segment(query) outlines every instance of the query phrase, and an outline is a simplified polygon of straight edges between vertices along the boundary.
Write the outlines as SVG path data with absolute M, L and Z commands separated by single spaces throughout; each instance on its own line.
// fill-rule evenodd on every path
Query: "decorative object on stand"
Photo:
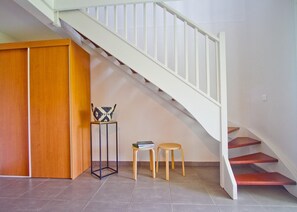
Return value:
M 139 141 L 136 143 L 131 144 L 134 146 L 132 147 L 141 148 L 154 148 L 154 143 L 151 141 Z
M 104 122 L 108 122 L 112 120 L 112 116 L 114 111 L 116 107 L 116 103 L 113 107 L 94 107 L 93 103 L 91 103 L 91 107 L 93 115 L 96 121 Z

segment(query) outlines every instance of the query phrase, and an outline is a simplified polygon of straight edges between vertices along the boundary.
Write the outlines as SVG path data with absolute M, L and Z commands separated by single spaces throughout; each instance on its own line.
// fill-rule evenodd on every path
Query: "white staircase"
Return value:
M 83 4 L 66 0 L 53 1 L 20 0 L 19 3 L 43 22 L 52 21 L 51 27 L 62 24 L 68 32 L 73 32 L 83 39 L 84 43 L 88 42 L 92 48 L 116 59 L 120 65 L 126 67 L 133 72 L 137 72 L 144 80 L 153 84 L 166 93 L 185 108 L 205 129 L 210 135 L 220 142 L 220 161 L 221 185 L 233 199 L 237 199 L 237 188 L 233 173 L 228 160 L 227 108 L 225 43 L 224 32 L 216 36 L 200 28 L 181 14 L 160 1 L 119 1 L 116 5 L 114 1 L 90 1 L 86 0 Z

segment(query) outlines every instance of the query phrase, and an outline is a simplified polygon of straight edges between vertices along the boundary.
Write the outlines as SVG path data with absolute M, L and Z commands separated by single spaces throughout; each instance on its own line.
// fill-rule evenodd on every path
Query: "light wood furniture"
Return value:
M 182 163 L 182 175 L 185 176 L 184 158 L 184 154 L 183 149 L 181 145 L 182 144 L 174 143 L 161 143 L 163 144 L 159 144 L 157 148 L 157 160 L 156 171 L 158 174 L 159 162 L 159 153 L 160 149 L 165 151 L 166 172 L 166 180 L 169 180 L 169 151 L 171 151 L 171 161 L 172 169 L 175 169 L 174 158 L 174 150 L 179 150 L 181 151 Z
M 27 49 L 12 49 L 10 50 L 6 50 L 0 51 L 0 174 L 5 175 L 9 175 L 28 176 L 29 174 L 28 136 L 28 96 L 27 55 Z
M 7 114 L 5 118 L 0 118 L 0 126 L 10 126 L 5 128 L 0 127 L 0 134 L 6 137 L 0 139 L 0 157 L 6 154 L 5 159 L 0 158 L 0 175 L 17 175 L 37 177 L 66 178 L 75 178 L 90 166 L 90 136 L 89 132 L 90 110 L 90 56 L 76 44 L 67 38 L 59 40 L 40 41 L 0 44 L 0 79 L 1 99 L 0 114 Z M 31 159 L 31 164 L 29 164 L 29 151 Z M 20 172 L 21 168 L 25 170 Z
M 132 146 L 133 154 L 133 177 L 136 181 L 137 179 L 137 155 L 138 151 L 141 151 L 148 150 L 150 155 L 150 170 L 152 171 L 152 175 L 154 179 L 156 175 L 155 174 L 155 152 L 153 147 L 147 148 L 139 148 Z

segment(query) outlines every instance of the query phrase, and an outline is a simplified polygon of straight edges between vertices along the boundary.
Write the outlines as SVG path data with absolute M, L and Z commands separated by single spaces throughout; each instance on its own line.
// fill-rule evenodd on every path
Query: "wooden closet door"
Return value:
M 7 175 L 28 176 L 29 174 L 28 137 L 28 98 L 27 75 L 27 49 L 18 49 L 16 50 L 1 50 L 0 53 L 0 175 Z
M 31 125 L 31 143 L 32 177 L 70 178 L 70 154 L 69 109 L 69 69 L 68 46 L 56 46 L 52 47 L 30 48 L 30 93 Z

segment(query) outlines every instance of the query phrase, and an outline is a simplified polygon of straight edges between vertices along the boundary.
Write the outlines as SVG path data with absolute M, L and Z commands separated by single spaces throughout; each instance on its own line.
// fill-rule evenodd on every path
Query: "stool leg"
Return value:
M 153 178 L 157 177 L 156 176 L 155 167 L 155 154 L 154 149 L 151 149 L 150 152 L 151 159 L 152 169 Z
M 171 155 L 172 163 L 171 161 L 172 169 L 175 169 L 174 158 L 174 150 L 171 150 Z
M 133 177 L 136 181 L 137 179 L 137 152 L 138 150 L 137 149 L 133 149 Z
M 169 180 L 169 150 L 165 150 L 166 158 L 166 180 Z
M 149 150 L 150 162 L 150 169 L 152 172 L 152 154 L 151 150 Z
M 159 152 L 160 148 L 158 146 L 156 156 L 156 173 L 158 173 L 158 172 L 159 164 L 158 166 L 159 162 L 158 160 L 159 156 Z
M 185 176 L 185 172 L 184 161 L 184 152 L 182 148 L 181 149 L 182 163 L 182 175 Z

